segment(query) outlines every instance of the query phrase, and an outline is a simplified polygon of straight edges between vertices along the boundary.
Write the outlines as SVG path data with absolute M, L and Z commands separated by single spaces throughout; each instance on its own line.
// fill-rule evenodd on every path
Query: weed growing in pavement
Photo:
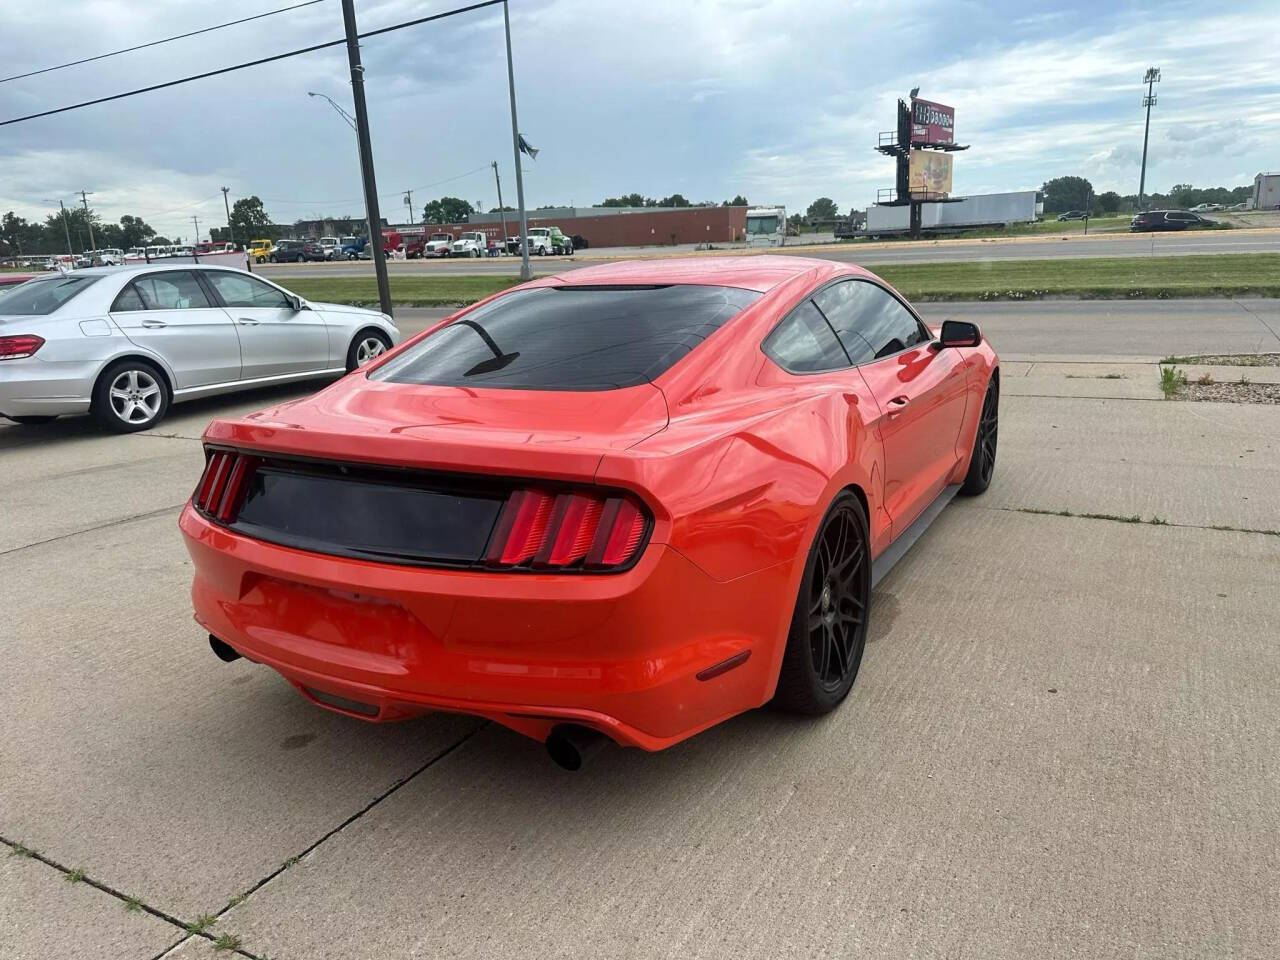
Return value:
M 233 934 L 225 933 L 214 939 L 213 948 L 214 951 L 237 950 L 241 947 L 241 941 L 239 937 Z
M 186 928 L 188 932 L 194 935 L 198 935 L 203 933 L 217 922 L 218 917 L 211 915 L 201 915 L 195 919 L 192 923 L 188 924 Z
M 142 910 L 142 903 L 138 898 L 130 896 L 125 898 L 124 903 L 124 909 L 129 912 L 138 912 Z
M 1211 374 L 1206 371 L 1200 376 L 1196 382 L 1200 385 L 1211 385 L 1214 381 Z
M 70 883 L 78 883 L 84 880 L 86 875 L 83 869 L 76 868 L 74 869 L 68 870 L 64 877 L 65 880 Z
M 1160 386 L 1166 399 L 1173 399 L 1186 384 L 1187 379 L 1184 373 L 1174 366 L 1167 367 L 1160 366 Z
M 33 857 L 36 851 L 27 847 L 20 843 L 14 843 L 8 855 L 12 857 L 14 856 L 28 858 Z

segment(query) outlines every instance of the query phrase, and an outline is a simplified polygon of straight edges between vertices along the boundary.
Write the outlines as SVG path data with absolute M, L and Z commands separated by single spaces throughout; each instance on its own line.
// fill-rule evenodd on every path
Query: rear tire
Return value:
M 960 490 L 963 495 L 979 495 L 987 490 L 993 475 L 997 448 L 998 426 L 999 385 L 997 376 L 993 373 L 984 398 L 968 470 Z
M 773 704 L 783 709 L 801 714 L 820 715 L 831 711 L 848 695 L 859 669 L 867 635 L 871 585 L 871 558 L 866 514 L 857 496 L 848 490 L 839 494 L 826 513 L 809 553 L 796 602 Z
M 353 339 L 348 349 L 346 368 L 349 373 L 366 364 L 391 348 L 390 338 L 380 330 L 369 328 L 360 331 Z
M 115 432 L 126 433 L 149 429 L 165 417 L 171 402 L 171 393 L 166 378 L 156 366 L 147 361 L 139 359 L 124 359 L 110 365 L 99 377 L 94 388 L 90 411 L 101 425 Z

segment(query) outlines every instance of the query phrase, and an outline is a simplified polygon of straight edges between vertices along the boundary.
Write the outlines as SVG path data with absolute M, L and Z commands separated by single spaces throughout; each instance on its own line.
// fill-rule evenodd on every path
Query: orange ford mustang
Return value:
M 999 377 L 996 356 L 973 324 L 947 321 L 937 336 L 885 282 L 853 265 L 796 257 L 755 256 L 609 264 L 534 281 L 469 307 L 316 394 L 238 419 L 215 420 L 205 434 L 207 467 L 179 523 L 194 563 L 194 612 L 222 659 L 246 658 L 274 668 L 315 704 L 367 720 L 389 720 L 435 710 L 479 714 L 546 743 L 554 759 L 573 769 L 606 740 L 656 751 L 766 701 L 813 715 L 831 710 L 850 692 L 863 654 L 871 588 L 957 492 L 980 494 L 991 480 L 996 448 Z

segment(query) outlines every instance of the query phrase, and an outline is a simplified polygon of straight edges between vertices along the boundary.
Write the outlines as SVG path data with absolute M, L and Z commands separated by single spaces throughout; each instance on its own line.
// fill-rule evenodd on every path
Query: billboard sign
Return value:
M 909 158 L 909 189 L 912 196 L 924 199 L 939 199 L 949 196 L 952 190 L 953 156 L 949 153 L 912 149 Z
M 954 144 L 954 108 L 922 99 L 913 99 L 911 103 L 911 145 L 919 145 Z

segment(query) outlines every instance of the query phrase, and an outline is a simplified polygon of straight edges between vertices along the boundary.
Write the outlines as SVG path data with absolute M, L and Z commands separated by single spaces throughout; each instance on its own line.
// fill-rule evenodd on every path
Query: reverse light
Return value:
M 32 356 L 42 347 L 45 342 L 43 338 L 36 335 L 17 335 L 0 337 L 0 361 L 26 358 Z
M 522 488 L 511 494 L 502 510 L 489 542 L 485 560 L 490 566 L 531 568 L 535 570 L 560 570 L 571 567 L 599 571 L 625 567 L 636 558 L 648 526 L 648 515 L 640 505 L 629 497 L 581 492 L 553 492 Z

